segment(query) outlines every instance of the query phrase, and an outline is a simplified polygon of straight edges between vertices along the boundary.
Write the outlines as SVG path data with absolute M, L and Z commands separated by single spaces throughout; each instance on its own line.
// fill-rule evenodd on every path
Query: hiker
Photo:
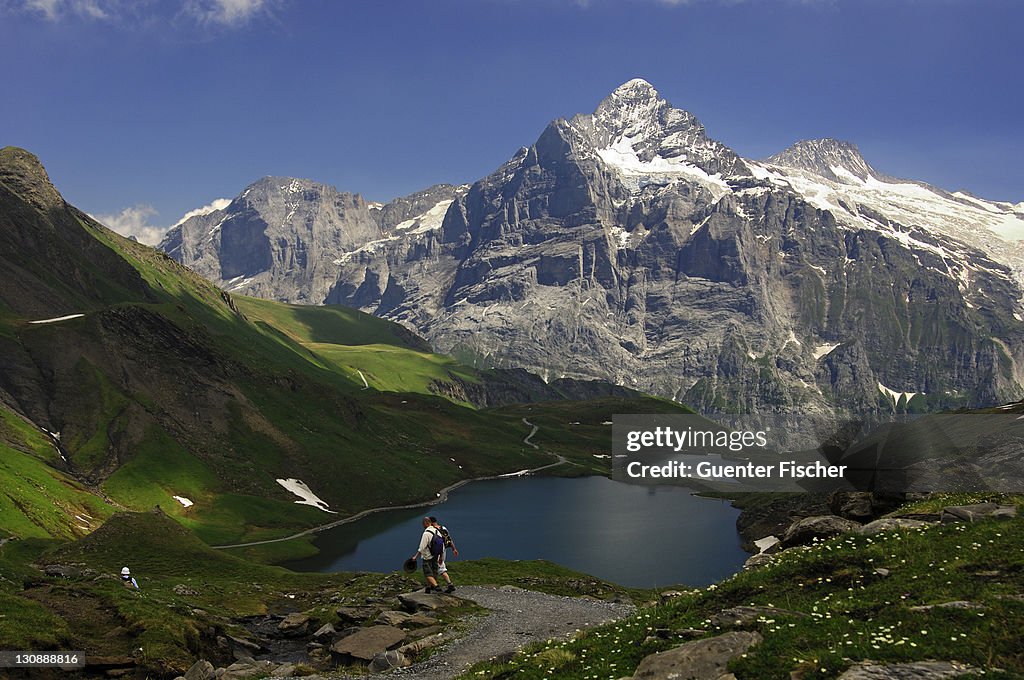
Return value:
M 422 556 L 422 568 L 427 584 L 425 592 L 430 593 L 441 590 L 436 580 L 438 573 L 438 560 L 443 551 L 443 539 L 438 531 L 432 527 L 432 523 L 429 517 L 423 517 L 422 522 L 423 530 L 418 549 L 410 559 L 414 559 L 418 556 Z
M 121 569 L 121 582 L 126 587 L 138 590 L 139 588 L 137 581 L 131 574 L 130 569 L 126 566 Z
M 444 592 L 449 593 L 453 592 L 455 588 L 448 573 L 445 560 L 448 546 L 451 548 L 454 556 L 458 557 L 458 550 L 447 528 L 440 524 L 436 517 L 430 516 L 432 527 L 440 533 L 443 540 L 443 547 L 438 562 L 438 575 L 442 577 L 446 581 L 447 586 Z

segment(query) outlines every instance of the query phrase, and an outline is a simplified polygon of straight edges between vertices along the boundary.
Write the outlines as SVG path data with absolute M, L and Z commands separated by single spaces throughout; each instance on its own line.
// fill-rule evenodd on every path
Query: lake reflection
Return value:
M 445 503 L 418 509 L 377 513 L 359 521 L 322 532 L 314 541 L 321 554 L 283 565 L 298 571 L 395 571 L 415 551 L 422 531 L 420 519 L 424 514 L 436 516 L 452 531 L 462 559 L 489 557 L 526 560 L 545 559 L 629 587 L 660 587 L 678 584 L 704 586 L 736 572 L 748 556 L 742 549 L 734 523 L 739 512 L 724 501 L 694 497 L 686 489 L 666 486 L 654 487 L 624 484 L 598 476 L 582 478 L 527 477 L 474 482 L 452 492 Z M 453 576 L 457 583 L 458 560 L 449 559 Z

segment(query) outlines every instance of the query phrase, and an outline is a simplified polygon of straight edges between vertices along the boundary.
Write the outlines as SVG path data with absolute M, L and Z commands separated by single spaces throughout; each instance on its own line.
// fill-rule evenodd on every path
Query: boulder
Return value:
M 305 634 L 312 618 L 309 615 L 301 613 L 290 613 L 277 626 L 278 631 L 288 636 L 299 636 Z
M 805 618 L 806 614 L 800 612 L 765 606 L 737 606 L 722 611 L 710 617 L 711 625 L 723 628 L 744 626 L 755 622 L 762 618 L 771 619 L 786 617 Z
M 858 523 L 833 515 L 824 515 L 803 518 L 791 524 L 787 529 L 782 540 L 782 546 L 788 547 L 810 543 L 815 539 L 822 539 L 853 531 L 861 527 Z
M 286 663 L 277 667 L 273 672 L 273 676 L 276 678 L 288 678 L 293 677 L 298 669 L 296 664 Z
M 250 657 L 261 650 L 261 645 L 254 641 L 229 635 L 227 637 L 234 651 L 246 651 Z
M 331 638 L 337 633 L 337 631 L 332 623 L 327 623 L 320 627 L 312 636 L 316 640 L 321 640 Z
M 429 594 L 422 592 L 411 592 L 397 595 L 403 608 L 409 612 L 424 611 L 434 611 L 441 609 L 458 606 L 464 601 L 459 598 L 450 595 L 438 594 Z
M 344 623 L 360 624 L 375 616 L 380 608 L 365 606 L 342 606 L 337 609 L 336 613 L 340 621 Z
M 359 661 L 368 663 L 373 660 L 376 654 L 396 648 L 405 640 L 406 634 L 401 629 L 391 626 L 377 625 L 362 629 L 352 635 L 343 638 L 332 645 L 331 650 L 332 654 L 341 662 Z
M 758 568 L 770 564 L 773 560 L 772 554 L 758 553 L 747 559 L 743 566 L 743 570 L 749 570 Z
M 73 566 L 56 564 L 49 565 L 46 565 L 43 569 L 44 573 L 48 576 L 59 578 L 72 578 L 77 577 L 81 573 L 79 569 Z
M 379 614 L 375 620 L 376 623 L 385 625 L 400 626 L 407 622 L 413 615 L 405 612 L 393 611 L 384 611 Z
M 646 679 L 651 680 L 672 678 L 676 680 L 701 680 L 716 679 L 728 673 L 727 666 L 730 661 L 762 641 L 762 636 L 755 632 L 743 632 L 737 631 L 706 639 L 686 643 L 678 647 L 651 655 L 643 659 L 632 677 L 636 680 Z
M 918 520 L 902 518 L 883 518 L 871 522 L 857 529 L 857 533 L 865 535 L 871 535 L 886 531 L 907 530 L 918 529 L 930 526 L 928 522 Z
M 1009 519 L 1017 516 L 1017 508 L 1012 505 L 1000 505 L 993 503 L 981 503 L 966 505 L 944 507 L 941 516 L 941 523 L 947 523 L 963 521 L 972 522 L 987 518 L 998 519 Z
M 874 511 L 871 493 L 839 490 L 831 494 L 829 498 L 829 505 L 833 514 L 847 519 L 859 521 L 865 521 L 871 519 L 874 515 Z
M 940 680 L 948 678 L 956 678 L 964 675 L 977 674 L 978 670 L 972 667 L 955 662 L 939 661 L 927 661 L 911 663 L 882 665 L 869 661 L 864 661 L 853 666 L 839 676 L 839 680 Z
M 185 680 L 209 680 L 213 677 L 214 667 L 208 660 L 199 660 L 194 663 L 183 676 Z
M 224 673 L 218 677 L 222 680 L 243 680 L 260 676 L 265 676 L 271 672 L 277 666 L 269 661 L 240 661 L 226 668 Z
M 412 665 L 412 661 L 404 654 L 400 651 L 396 650 L 391 650 L 376 654 L 369 665 L 370 672 L 383 672 L 397 668 L 404 668 Z

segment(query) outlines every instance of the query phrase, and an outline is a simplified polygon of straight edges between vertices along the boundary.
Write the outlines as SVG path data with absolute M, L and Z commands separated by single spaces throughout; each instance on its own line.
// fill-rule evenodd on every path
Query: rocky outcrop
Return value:
M 378 653 L 399 647 L 406 638 L 406 633 L 400 629 L 393 626 L 381 625 L 374 625 L 360 630 L 335 642 L 331 647 L 332 654 L 340 663 L 348 663 L 357 662 L 370 663 Z
M 189 218 L 169 231 L 159 248 L 175 259 L 190 266 L 229 291 L 305 304 L 322 302 L 337 279 L 336 260 L 346 253 L 381 237 L 381 230 L 361 196 L 337 191 L 334 187 L 295 178 L 267 177 L 249 186 L 225 208 Z
M 977 504 L 945 507 L 942 512 L 940 521 L 944 523 L 961 522 L 973 522 L 984 519 L 1010 519 L 1017 516 L 1017 506 L 1009 505 L 1001 505 L 993 503 L 981 503 Z
M 822 539 L 857 530 L 862 526 L 855 522 L 835 516 L 815 516 L 801 519 L 793 523 L 786 531 L 781 542 L 782 546 L 789 547 L 810 543 L 816 539 Z
M 755 632 L 731 632 L 715 637 L 686 643 L 670 650 L 651 655 L 643 659 L 633 675 L 634 680 L 661 680 L 669 678 L 680 680 L 717 680 L 728 673 L 727 666 L 730 661 L 762 641 L 762 636 Z

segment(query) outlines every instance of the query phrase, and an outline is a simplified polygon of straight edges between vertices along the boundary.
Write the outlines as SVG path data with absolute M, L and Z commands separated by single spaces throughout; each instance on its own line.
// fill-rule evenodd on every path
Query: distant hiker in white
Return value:
M 137 581 L 131 574 L 130 569 L 126 566 L 121 569 L 121 581 L 124 586 L 138 590 L 139 588 Z

